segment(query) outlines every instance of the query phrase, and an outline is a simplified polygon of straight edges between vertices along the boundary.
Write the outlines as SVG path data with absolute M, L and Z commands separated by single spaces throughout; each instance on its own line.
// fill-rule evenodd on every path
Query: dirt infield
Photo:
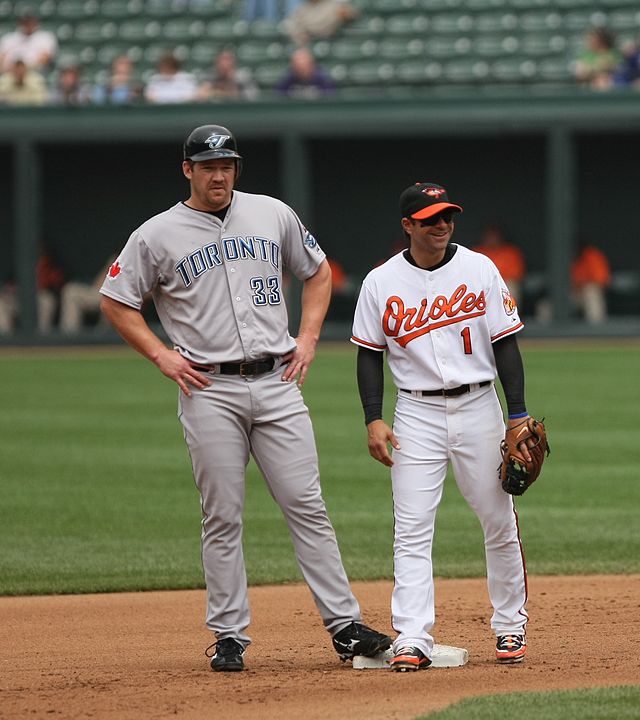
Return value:
M 464 697 L 499 692 L 636 684 L 640 675 L 640 657 L 633 645 L 640 632 L 637 604 L 640 596 L 640 576 L 530 577 L 529 651 L 524 665 L 503 667 L 493 661 L 493 640 L 488 626 L 489 606 L 484 580 L 436 580 L 437 621 L 436 642 L 469 648 L 468 666 L 397 675 L 386 670 L 355 670 L 337 660 L 305 585 L 251 588 L 253 644 L 246 653 L 246 672 L 223 674 L 211 672 L 203 652 L 212 637 L 203 627 L 204 591 L 40 597 L 0 598 L 0 641 L 2 649 L 0 680 L 0 718 L 84 718 L 118 720 L 177 718 L 201 720 L 223 714 L 236 720 L 290 718 L 359 720 L 374 717 L 403 720 L 438 709 Z M 389 631 L 390 582 L 352 584 L 362 606 L 366 622 Z

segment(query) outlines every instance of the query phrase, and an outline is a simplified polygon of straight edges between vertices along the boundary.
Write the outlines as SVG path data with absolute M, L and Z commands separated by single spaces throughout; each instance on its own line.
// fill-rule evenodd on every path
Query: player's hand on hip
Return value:
M 177 351 L 167 349 L 154 360 L 157 366 L 163 374 L 176 382 L 184 394 L 191 398 L 190 385 L 199 389 L 203 389 L 211 384 L 211 380 L 191 366 L 191 364 Z
M 368 438 L 368 447 L 371 456 L 384 465 L 390 467 L 394 464 L 389 451 L 389 443 L 396 450 L 400 449 L 399 443 L 392 430 L 382 419 L 371 421 L 367 426 Z
M 306 340 L 300 336 L 296 340 L 296 349 L 290 353 L 283 357 L 283 361 L 288 363 L 282 376 L 282 380 L 288 382 L 295 381 L 299 376 L 298 385 L 302 387 L 309 368 L 315 357 L 315 351 L 316 343 L 310 340 Z

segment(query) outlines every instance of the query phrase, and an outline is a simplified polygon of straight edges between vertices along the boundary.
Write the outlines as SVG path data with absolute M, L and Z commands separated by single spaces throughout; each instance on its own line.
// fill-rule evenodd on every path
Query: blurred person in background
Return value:
M 0 40 L 0 70 L 5 71 L 9 69 L 16 60 L 22 60 L 29 69 L 44 71 L 50 66 L 58 50 L 58 45 L 55 35 L 51 32 L 40 28 L 39 19 L 35 11 L 31 9 L 25 9 L 19 17 L 17 29 L 4 35 Z
M 125 55 L 121 55 L 112 60 L 109 77 L 105 83 L 94 86 L 91 97 L 92 101 L 97 104 L 105 104 L 122 105 L 134 103 L 142 98 L 143 92 L 143 85 L 135 78 L 134 65 L 131 59 Z
M 617 87 L 634 87 L 640 90 L 640 38 L 625 44 L 622 49 L 622 61 L 616 68 L 613 77 L 613 84 Z
M 259 94 L 259 88 L 252 81 L 249 71 L 244 68 L 238 68 L 234 51 L 230 49 L 224 49 L 215 58 L 211 74 L 205 78 L 198 88 L 198 99 L 202 101 L 247 100 L 255 100 Z
M 59 68 L 54 86 L 51 91 L 50 99 L 52 104 L 70 106 L 88 104 L 91 99 L 91 88 L 82 78 L 82 67 L 74 61 L 66 61 L 61 63 Z
M 285 20 L 285 30 L 296 45 L 303 46 L 314 40 L 328 38 L 332 36 L 346 23 L 354 19 L 359 15 L 356 8 L 344 0 L 303 0 Z
M 471 249 L 484 255 L 493 261 L 515 301 L 519 304 L 522 296 L 521 289 L 521 283 L 526 271 L 525 259 L 521 250 L 514 244 L 508 241 L 501 226 L 496 223 L 490 223 L 484 229 L 480 237 L 479 243 Z
M 578 239 L 576 256 L 571 266 L 571 274 L 573 298 L 575 303 L 587 322 L 596 324 L 604 322 L 607 317 L 606 289 L 611 283 L 611 272 L 609 263 L 603 252 L 589 242 L 586 237 L 582 236 Z
M 148 102 L 156 104 L 188 103 L 196 101 L 198 88 L 195 76 L 191 73 L 181 70 L 181 63 L 175 55 L 169 52 L 161 57 L 156 66 L 156 72 L 151 76 L 144 89 L 144 97 Z
M 62 287 L 60 297 L 60 318 L 59 323 L 61 331 L 66 334 L 80 333 L 89 315 L 96 315 L 99 323 L 104 323 L 104 318 L 100 312 L 100 303 L 101 297 L 99 290 L 117 256 L 114 252 L 108 259 L 105 265 L 99 271 L 92 282 L 84 282 L 79 280 L 69 281 Z
M 615 36 L 609 29 L 599 27 L 590 29 L 585 36 L 585 48 L 576 59 L 575 68 L 575 76 L 579 83 L 597 90 L 606 90 L 612 87 L 614 71 L 623 59 L 616 45 Z
M 0 75 L 0 104 L 13 105 L 44 105 L 48 100 L 48 90 L 45 79 L 40 72 L 28 68 L 23 60 L 16 60 L 9 70 Z
M 295 98 L 313 100 L 331 95 L 335 90 L 335 85 L 326 72 L 316 64 L 315 58 L 309 49 L 305 47 L 299 47 L 292 52 L 290 59 L 289 69 L 283 78 L 276 85 L 277 92 L 290 98 Z
M 289 16 L 302 0 L 245 0 L 244 13 L 244 19 L 250 23 L 259 19 L 263 19 L 269 22 L 275 23 L 282 19 L 284 12 L 284 16 Z

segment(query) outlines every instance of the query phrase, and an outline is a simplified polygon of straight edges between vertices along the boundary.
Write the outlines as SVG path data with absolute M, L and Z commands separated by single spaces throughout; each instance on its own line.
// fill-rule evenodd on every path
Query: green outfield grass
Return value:
M 199 548 L 199 500 L 177 416 L 177 389 L 150 364 L 130 351 L 63 351 L 0 354 L 0 595 L 203 587 Z M 640 531 L 637 519 L 640 491 L 637 477 L 640 345 L 523 344 L 529 412 L 546 420 L 552 451 L 539 481 L 518 503 L 528 568 L 531 574 L 640 572 Z M 347 571 L 353 579 L 391 578 L 392 517 L 388 470 L 368 457 L 355 380 L 355 347 L 322 345 L 304 390 L 315 425 L 326 501 L 337 531 Z M 254 584 L 300 580 L 289 537 L 280 512 L 252 465 L 248 477 L 245 541 L 249 581 Z M 439 513 L 434 554 L 435 574 L 448 577 L 478 576 L 484 573 L 481 533 L 477 522 L 450 479 Z M 385 412 L 390 421 L 393 408 L 393 389 L 388 382 Z
M 517 718 L 521 720 L 637 720 L 640 716 L 640 686 L 619 686 L 618 687 L 551 692 L 529 692 L 482 696 L 461 701 L 441 711 L 428 714 L 424 719 L 433 720 L 492 720 L 505 717 Z

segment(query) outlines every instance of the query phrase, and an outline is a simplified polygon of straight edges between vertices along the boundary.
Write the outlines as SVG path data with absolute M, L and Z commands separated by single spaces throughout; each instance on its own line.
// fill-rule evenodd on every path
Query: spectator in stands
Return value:
M 189 103 L 197 100 L 197 81 L 193 74 L 181 70 L 181 63 L 173 53 L 166 53 L 159 60 L 156 67 L 156 71 L 150 78 L 144 90 L 144 97 L 148 102 L 156 104 Z
M 335 90 L 335 85 L 325 71 L 316 64 L 314 56 L 308 48 L 300 47 L 293 51 L 290 58 L 290 66 L 288 72 L 276 86 L 276 90 L 287 97 L 312 100 L 322 98 L 332 94 Z
M 94 86 L 91 96 L 92 102 L 99 104 L 126 105 L 136 102 L 142 98 L 143 90 L 142 84 L 136 80 L 134 73 L 134 65 L 131 59 L 125 55 L 115 57 L 111 64 L 109 77 L 105 83 Z
M 578 82 L 598 90 L 606 90 L 612 87 L 614 71 L 621 61 L 621 55 L 616 46 L 614 33 L 605 28 L 598 27 L 590 29 L 585 36 L 585 48 L 578 57 L 575 64 L 575 75 Z
M 281 7 L 283 7 L 285 16 L 290 15 L 295 9 L 300 4 L 301 0 L 281 0 L 281 3 L 276 0 L 245 0 L 244 19 L 250 23 L 258 19 L 263 19 L 269 22 L 276 23 L 282 18 Z
M 622 50 L 622 60 L 615 70 L 613 78 L 613 84 L 618 87 L 631 86 L 640 89 L 640 39 L 633 42 L 627 43 Z
M 590 323 L 601 323 L 606 320 L 607 314 L 606 289 L 609 285 L 611 280 L 611 273 L 609 263 L 603 252 L 588 242 L 585 237 L 580 237 L 577 246 L 577 253 L 571 267 L 571 276 L 574 301 L 586 320 Z
M 55 261 L 51 253 L 42 245 L 36 266 L 37 310 L 37 324 L 40 332 L 48 332 L 52 329 L 59 302 L 60 292 L 64 284 L 64 273 Z M 14 279 L 10 278 L 5 283 L 0 291 L 0 333 L 8 334 L 13 330 L 19 311 L 18 287 Z
M 50 102 L 55 105 L 64 105 L 68 106 L 81 105 L 89 103 L 91 99 L 91 89 L 89 85 L 82 80 L 82 67 L 74 61 L 66 61 L 59 66 L 55 84 L 51 91 Z
M 344 0 L 303 0 L 285 20 L 285 29 L 295 44 L 302 46 L 316 39 L 327 38 L 332 36 L 347 22 L 354 19 L 359 15 L 356 8 Z
M 62 288 L 60 298 L 60 330 L 66 334 L 74 334 L 81 330 L 88 316 L 92 314 L 96 315 L 99 323 L 103 321 L 103 315 L 99 312 L 101 295 L 99 291 L 111 266 L 118 255 L 113 254 L 91 282 L 69 281 Z
M 58 46 L 55 34 L 40 28 L 38 17 L 34 10 L 28 9 L 23 11 L 18 21 L 18 26 L 16 30 L 6 34 L 0 39 L 0 71 L 9 70 L 16 60 L 22 60 L 29 69 L 44 71 L 50 66 L 57 52 Z
M 508 241 L 501 226 L 496 223 L 489 223 L 484 229 L 480 237 L 479 243 L 471 249 L 490 258 L 498 269 L 516 303 L 519 304 L 522 298 L 521 289 L 521 283 L 526 271 L 524 256 L 520 249 L 514 244 Z
M 48 90 L 45 79 L 38 71 L 29 69 L 23 60 L 16 60 L 8 71 L 0 75 L 0 104 L 13 105 L 44 105 L 48 99 Z
M 205 78 L 198 88 L 198 99 L 202 101 L 247 100 L 255 100 L 259 94 L 259 90 L 256 84 L 252 82 L 250 74 L 247 69 L 238 69 L 235 54 L 232 49 L 224 49 L 216 56 L 211 74 Z

